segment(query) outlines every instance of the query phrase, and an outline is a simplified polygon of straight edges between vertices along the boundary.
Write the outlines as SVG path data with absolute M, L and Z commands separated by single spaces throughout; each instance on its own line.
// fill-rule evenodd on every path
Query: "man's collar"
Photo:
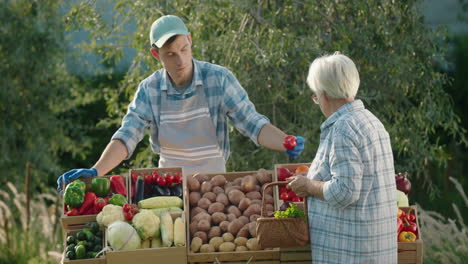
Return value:
M 187 93 L 191 93 L 194 89 L 195 88 L 203 84 L 200 68 L 199 70 L 199 63 L 196 59 L 192 59 L 193 67 L 193 72 L 192 81 L 191 83 L 183 93 L 183 94 Z M 161 91 L 167 91 L 168 96 L 169 95 L 180 94 L 174 88 L 170 79 L 167 71 L 163 67 L 162 72 Z
M 323 131 L 327 128 L 334 124 L 338 119 L 344 115 L 351 112 L 360 110 L 365 109 L 363 102 L 360 100 L 354 100 L 352 101 L 347 103 L 342 106 L 334 113 L 328 118 L 324 121 L 320 127 L 321 131 Z

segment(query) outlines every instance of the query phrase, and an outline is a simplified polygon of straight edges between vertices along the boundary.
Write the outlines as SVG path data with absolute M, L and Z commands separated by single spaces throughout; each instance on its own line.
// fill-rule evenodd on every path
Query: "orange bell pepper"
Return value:
M 397 217 L 400 218 L 404 212 L 403 210 L 399 209 L 397 211 Z
M 401 242 L 413 242 L 415 241 L 417 237 L 413 232 L 408 232 L 404 231 L 399 234 L 398 239 Z

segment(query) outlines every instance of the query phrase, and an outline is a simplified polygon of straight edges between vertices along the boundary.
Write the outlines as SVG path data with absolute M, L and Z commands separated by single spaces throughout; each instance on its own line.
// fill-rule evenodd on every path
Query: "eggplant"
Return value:
M 153 197 L 156 196 L 165 196 L 165 192 L 163 187 L 162 187 L 157 184 L 153 184 L 152 186 L 151 193 Z
M 183 194 L 182 185 L 180 184 L 177 185 L 170 188 L 171 196 L 176 196 L 182 198 L 183 196 Z
M 138 204 L 138 202 L 144 199 L 145 188 L 144 184 L 145 184 L 143 177 L 139 176 L 136 182 L 135 191 L 134 204 Z

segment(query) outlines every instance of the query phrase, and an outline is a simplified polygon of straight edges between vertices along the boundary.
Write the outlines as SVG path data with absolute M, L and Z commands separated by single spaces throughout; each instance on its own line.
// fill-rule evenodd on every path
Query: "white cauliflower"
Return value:
M 151 210 L 140 210 L 137 214 L 133 216 L 132 222 L 134 227 L 142 240 L 146 240 L 146 239 L 155 237 L 159 237 L 160 233 L 160 221 L 159 217 L 154 214 Z
M 121 206 L 113 205 L 114 204 L 109 204 L 105 206 L 104 206 L 101 212 L 98 214 L 96 219 L 99 225 L 104 226 L 108 226 L 114 222 L 117 221 L 125 221 L 124 214 Z

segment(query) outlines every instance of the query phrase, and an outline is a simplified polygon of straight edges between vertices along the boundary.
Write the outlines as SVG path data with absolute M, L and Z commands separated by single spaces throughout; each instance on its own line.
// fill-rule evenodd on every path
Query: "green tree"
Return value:
M 194 58 L 220 64 L 232 70 L 245 88 L 259 111 L 269 117 L 273 124 L 291 134 L 303 135 L 307 140 L 306 150 L 296 162 L 311 162 L 318 143 L 319 127 L 324 118 L 317 107 L 311 106 L 310 91 L 305 82 L 309 65 L 316 56 L 337 51 L 348 55 L 356 62 L 361 74 L 361 85 L 359 96 L 371 111 L 381 119 L 391 135 L 397 171 L 407 170 L 430 183 L 429 175 L 425 169 L 429 163 L 445 164 L 450 157 L 445 146 L 438 141 L 440 134 L 447 135 L 466 145 L 465 130 L 460 127 L 460 118 L 452 111 L 452 103 L 442 87 L 450 81 L 446 75 L 439 73 L 434 66 L 435 61 L 443 61 L 446 49 L 438 40 L 446 35 L 443 31 L 429 29 L 423 23 L 423 18 L 416 6 L 421 1 L 291 1 L 181 1 L 137 1 L 121 0 L 115 2 L 112 20 L 103 19 L 104 9 L 109 7 L 98 6 L 95 1 L 85 1 L 73 7 L 69 16 L 71 29 L 87 28 L 91 41 L 82 47 L 101 55 L 104 61 L 120 59 L 125 47 L 132 47 L 137 51 L 132 63 L 119 87 L 119 92 L 111 95 L 108 101 L 109 118 L 102 120 L 103 124 L 119 124 L 124 112 L 140 81 L 161 66 L 150 56 L 148 34 L 151 23 L 162 14 L 175 14 L 185 19 L 193 37 Z M 289 162 L 285 154 L 258 148 L 235 130 L 231 133 L 232 155 L 228 165 L 228 171 L 272 168 L 272 164 Z M 132 166 L 154 166 L 155 159 L 145 143 L 137 151 L 131 162 Z

